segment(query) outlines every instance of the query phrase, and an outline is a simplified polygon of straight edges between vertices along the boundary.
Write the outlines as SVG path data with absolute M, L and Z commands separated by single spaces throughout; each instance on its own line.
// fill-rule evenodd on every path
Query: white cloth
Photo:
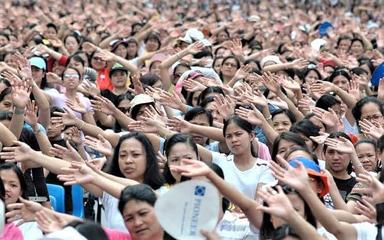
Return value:
M 44 236 L 42 231 L 41 230 L 38 226 L 37 222 L 33 221 L 35 222 L 26 222 L 22 224 L 19 226 L 18 227 L 22 233 L 24 239 L 36 240 L 39 239 Z M 17 222 L 14 223 L 17 224 Z
M 356 230 L 357 232 L 357 236 L 356 240 L 375 240 L 378 232 L 378 229 L 376 225 L 366 222 L 363 223 L 353 224 L 353 226 Z M 381 234 L 384 238 L 384 226 L 381 230 Z
M 271 171 L 268 166 L 268 161 L 263 160 L 258 158 L 255 162 L 254 166 L 248 170 L 242 171 L 238 169 L 234 162 L 234 156 L 232 155 L 227 156 L 213 152 L 213 163 L 214 163 L 220 166 L 224 173 L 225 181 L 233 185 L 241 192 L 253 200 L 255 198 L 256 190 L 259 183 L 269 184 L 275 180 L 271 173 Z
M 128 232 L 125 226 L 123 218 L 121 214 L 118 209 L 118 204 L 119 200 L 105 192 L 103 192 L 102 198 L 102 202 L 104 210 L 101 215 L 101 222 L 102 226 L 108 228 L 125 232 Z
M 241 218 L 237 215 L 228 211 L 226 211 L 223 216 L 223 217 L 216 227 L 216 231 L 222 240 L 232 240 L 259 239 L 259 234 L 256 234 L 251 231 L 248 219 L 246 218 Z
M 318 229 L 317 227 L 317 233 L 325 239 L 330 240 L 337 240 L 337 239 L 334 235 L 330 233 L 323 227 L 319 227 Z

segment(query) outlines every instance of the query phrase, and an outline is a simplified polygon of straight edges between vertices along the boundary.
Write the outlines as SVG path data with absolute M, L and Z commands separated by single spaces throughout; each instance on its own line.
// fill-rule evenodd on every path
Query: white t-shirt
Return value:
M 258 158 L 255 162 L 254 166 L 248 170 L 242 171 L 238 169 L 234 162 L 234 156 L 232 155 L 226 156 L 222 154 L 219 154 L 212 152 L 213 156 L 213 162 L 221 167 L 224 173 L 225 181 L 233 185 L 241 192 L 250 198 L 255 199 L 256 189 L 259 183 L 269 184 L 275 180 L 271 173 L 271 171 L 267 165 L 268 161 L 264 160 Z
M 248 219 L 246 218 L 241 218 L 237 215 L 228 211 L 226 211 L 223 216 L 223 217 L 216 227 L 216 231 L 221 238 L 219 239 L 226 240 L 232 240 L 259 239 L 259 234 L 256 234 L 251 231 Z
M 105 192 L 103 192 L 102 198 L 102 202 L 104 210 L 101 215 L 101 222 L 102 226 L 108 228 L 125 232 L 128 232 L 125 226 L 123 218 L 120 212 L 119 213 L 118 204 L 119 200 Z
M 317 227 L 317 233 L 325 239 L 330 240 L 337 240 L 337 239 L 334 235 L 330 233 L 323 227 L 319 227 L 318 229 Z
M 22 233 L 22 234 L 25 240 L 26 239 L 35 240 L 40 239 L 44 236 L 42 231 L 38 226 L 37 222 L 33 221 L 34 222 L 26 222 L 22 224 L 19 226 L 18 227 Z M 14 223 L 17 224 L 17 222 Z
M 371 223 L 365 222 L 364 223 L 360 223 L 354 224 L 353 225 L 357 232 L 357 240 L 375 240 L 378 232 L 378 229 L 376 225 Z M 382 227 L 381 231 L 381 235 L 383 236 L 384 239 L 384 227 Z

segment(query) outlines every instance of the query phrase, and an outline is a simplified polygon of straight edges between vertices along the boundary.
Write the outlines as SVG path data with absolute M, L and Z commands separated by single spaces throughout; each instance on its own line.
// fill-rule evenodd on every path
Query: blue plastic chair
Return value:
M 82 218 L 84 218 L 84 207 L 83 200 L 84 190 L 80 185 L 76 184 L 77 185 L 72 185 L 71 191 L 72 193 L 72 209 L 73 207 L 72 215 L 75 216 Z
M 50 195 L 49 194 L 50 202 L 50 203 L 53 209 L 57 209 L 57 205 L 56 198 L 54 196 Z
M 63 187 L 58 185 L 52 184 L 47 184 L 48 191 L 49 195 L 53 196 L 55 198 L 56 202 L 56 209 L 54 206 L 54 210 L 58 212 L 65 213 L 65 192 Z

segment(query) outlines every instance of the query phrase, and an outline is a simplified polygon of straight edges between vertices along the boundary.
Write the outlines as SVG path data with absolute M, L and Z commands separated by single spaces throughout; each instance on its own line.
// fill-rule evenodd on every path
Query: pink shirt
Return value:
M 104 229 L 104 230 L 108 237 L 108 239 L 113 240 L 132 240 L 132 239 L 129 233 L 125 232 L 123 232 L 116 230 L 105 228 Z
M 3 232 L 0 236 L 0 240 L 23 240 L 23 236 L 21 231 L 15 224 L 11 223 L 5 225 Z

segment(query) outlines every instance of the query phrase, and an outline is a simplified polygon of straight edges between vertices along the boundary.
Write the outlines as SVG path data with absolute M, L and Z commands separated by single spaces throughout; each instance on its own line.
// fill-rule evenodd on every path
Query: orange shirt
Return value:
M 98 71 L 98 75 L 96 81 L 96 83 L 98 87 L 100 90 L 104 90 L 109 89 L 107 90 L 112 90 L 113 88 L 109 75 L 109 70 L 108 68 L 104 68 L 104 69 Z

